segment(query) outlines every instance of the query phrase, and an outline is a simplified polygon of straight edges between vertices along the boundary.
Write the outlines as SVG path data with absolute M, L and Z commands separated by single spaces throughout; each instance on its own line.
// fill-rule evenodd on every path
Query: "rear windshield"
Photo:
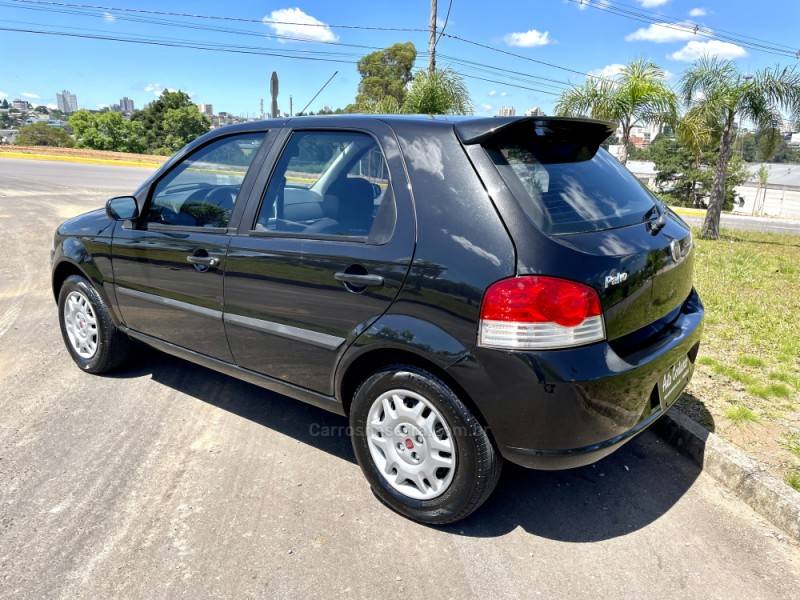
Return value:
M 504 144 L 486 148 L 508 186 L 523 205 L 524 210 L 546 234 L 565 234 L 595 231 L 626 226 L 643 221 L 651 213 L 654 206 L 653 197 L 621 163 L 602 148 L 589 159 L 585 148 L 578 150 L 569 144 L 550 144 L 540 141 L 529 144 Z

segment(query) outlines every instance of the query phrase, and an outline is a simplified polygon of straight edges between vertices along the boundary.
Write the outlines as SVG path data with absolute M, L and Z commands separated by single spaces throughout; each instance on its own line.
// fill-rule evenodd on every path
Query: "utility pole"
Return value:
M 293 115 L 293 102 L 292 95 L 290 95 L 289 98 L 289 116 L 292 117 Z
M 430 10 L 429 37 L 428 47 L 429 57 L 428 70 L 431 75 L 435 72 L 436 64 L 435 58 L 436 36 L 437 6 L 437 0 L 431 0 Z

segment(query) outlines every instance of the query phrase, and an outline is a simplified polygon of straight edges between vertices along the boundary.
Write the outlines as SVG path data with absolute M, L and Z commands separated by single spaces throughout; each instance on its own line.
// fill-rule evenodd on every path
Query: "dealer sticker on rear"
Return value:
M 668 405 L 673 399 L 683 388 L 687 381 L 691 364 L 688 356 L 685 356 L 670 367 L 662 376 L 660 383 L 660 397 L 663 405 Z

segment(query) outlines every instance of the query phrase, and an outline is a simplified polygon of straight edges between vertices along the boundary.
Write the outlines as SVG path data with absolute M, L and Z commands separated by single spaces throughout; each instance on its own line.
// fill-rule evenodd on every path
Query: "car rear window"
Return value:
M 654 206 L 653 197 L 621 163 L 602 148 L 593 154 L 584 147 L 567 143 L 549 143 L 540 139 L 528 144 L 506 143 L 487 147 L 488 152 L 506 183 L 521 203 L 525 211 L 546 234 L 569 234 L 617 228 L 643 221 Z

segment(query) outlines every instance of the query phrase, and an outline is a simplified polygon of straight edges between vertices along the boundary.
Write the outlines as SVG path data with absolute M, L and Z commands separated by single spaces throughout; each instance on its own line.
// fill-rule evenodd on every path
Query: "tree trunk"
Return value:
M 623 128 L 621 143 L 622 148 L 621 148 L 619 160 L 624 165 L 626 165 L 628 158 L 628 147 L 630 135 L 630 128 L 624 125 Z
M 705 219 L 701 231 L 701 239 L 719 239 L 719 227 L 721 212 L 724 205 L 726 176 L 728 164 L 732 154 L 732 144 L 734 115 L 732 111 L 726 120 L 723 130 L 720 143 L 720 149 L 711 196 Z

